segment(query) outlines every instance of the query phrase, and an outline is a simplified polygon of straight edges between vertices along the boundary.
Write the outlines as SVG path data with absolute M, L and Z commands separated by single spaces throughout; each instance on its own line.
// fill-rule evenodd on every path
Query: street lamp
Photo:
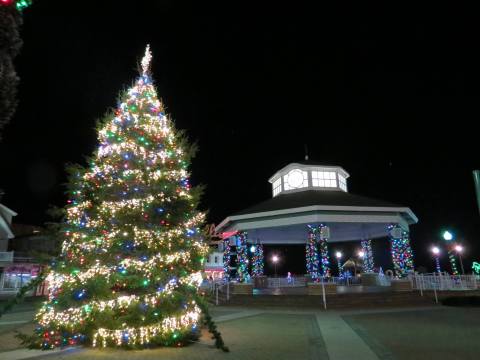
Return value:
M 463 263 L 461 253 L 462 255 L 463 250 L 463 246 L 462 246 L 458 244 L 454 247 L 455 251 L 456 251 L 459 258 L 460 263 L 461 267 L 462 275 L 466 274 L 464 272 L 464 270 Z
M 454 239 L 454 234 L 447 230 L 443 232 L 443 239 L 450 244 L 447 247 L 447 249 L 449 260 L 451 267 L 453 275 L 458 275 L 458 272 L 455 257 L 453 253 L 451 244 L 450 242 Z
M 342 257 L 342 253 L 339 251 L 338 250 L 335 254 L 335 255 L 337 259 L 338 271 L 339 276 L 341 276 L 341 260 L 340 260 Z
M 441 273 L 440 262 L 439 260 L 440 250 L 437 246 L 433 246 L 431 250 L 434 256 L 436 267 L 436 271 L 439 273 Z
M 279 261 L 279 257 L 277 255 L 273 255 L 272 260 L 272 262 L 274 263 L 275 279 L 277 276 L 277 262 Z
M 451 241 L 453 238 L 453 234 L 449 231 L 447 230 L 443 232 L 443 236 L 444 240 L 449 241 Z

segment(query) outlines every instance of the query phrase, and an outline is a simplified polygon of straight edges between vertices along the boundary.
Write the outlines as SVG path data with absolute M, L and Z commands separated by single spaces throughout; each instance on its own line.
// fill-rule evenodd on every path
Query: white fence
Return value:
M 290 279 L 282 277 L 280 278 L 275 278 L 269 277 L 268 280 L 268 287 L 272 288 L 283 287 L 305 287 L 306 285 L 306 279 L 303 277 L 291 277 Z
M 230 283 L 228 282 L 216 282 L 214 286 L 215 304 L 218 305 L 222 302 L 223 303 L 229 301 L 230 297 Z
M 327 277 L 323 278 L 323 282 L 326 283 L 331 283 L 339 285 L 347 286 L 354 285 L 360 285 L 361 283 L 361 278 L 359 277 L 355 277 L 351 276 L 353 277 Z M 322 280 L 322 278 L 319 279 Z
M 307 283 L 311 281 L 306 278 L 302 276 L 294 277 L 290 279 L 283 277 L 278 278 L 270 277 L 268 279 L 268 287 L 272 288 L 283 287 L 305 287 Z M 361 285 L 361 277 L 324 277 L 323 280 L 324 283 L 330 283 L 347 286 L 354 285 Z M 322 281 L 322 277 L 318 280 Z
M 419 274 L 409 275 L 409 279 L 412 284 L 412 288 L 418 290 L 467 290 L 476 290 L 480 282 L 479 276 L 475 275 L 453 275 L 442 273 L 433 273 L 429 274 Z

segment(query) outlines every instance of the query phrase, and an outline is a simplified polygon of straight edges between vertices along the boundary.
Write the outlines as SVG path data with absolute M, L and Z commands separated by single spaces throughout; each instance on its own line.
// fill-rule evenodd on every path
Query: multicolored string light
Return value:
M 328 250 L 328 238 L 329 230 L 327 226 L 321 223 L 318 227 L 317 236 L 320 252 L 320 258 L 323 276 L 327 276 L 330 270 L 330 264 Z
M 21 12 L 22 11 L 33 3 L 32 2 L 31 0 L 0 0 L 0 6 L 11 6 L 15 5 L 16 9 Z
M 453 275 L 459 275 L 459 272 L 457 267 L 455 255 L 453 247 L 454 247 L 454 245 L 448 244 L 448 255 L 452 272 Z
M 374 270 L 374 263 L 372 247 L 372 242 L 369 238 L 368 240 L 362 240 L 361 242 L 361 246 L 363 254 L 363 271 L 366 272 L 373 272 Z
M 312 281 L 317 282 L 320 280 L 319 263 L 319 259 L 317 247 L 317 234 L 318 228 L 312 225 L 308 225 L 308 238 L 306 246 L 306 269 L 312 280 Z
M 254 253 L 252 261 L 252 276 L 263 276 L 264 274 L 264 256 L 263 245 L 261 244 L 258 244 L 254 245 Z
M 230 271 L 231 255 L 231 251 L 230 240 L 231 239 L 227 238 L 223 240 L 223 263 L 224 273 L 223 277 L 225 281 L 230 281 Z
M 238 282 L 243 283 L 250 281 L 250 276 L 248 270 L 248 257 L 247 232 L 239 232 L 236 236 L 236 242 L 237 264 L 237 273 L 236 277 Z
M 413 271 L 413 256 L 412 251 L 410 245 L 409 237 L 409 233 L 400 228 L 400 226 L 396 224 L 390 224 L 387 228 L 389 234 L 391 246 L 391 254 L 395 272 L 399 277 L 403 277 L 407 275 L 407 273 Z
M 150 75 L 151 54 L 148 46 L 142 64 L 142 73 L 133 86 L 123 95 L 116 111 L 104 119 L 98 131 L 99 147 L 91 159 L 88 168 L 76 167 L 71 168 L 68 204 L 66 208 L 66 221 L 63 227 L 64 240 L 60 259 L 51 267 L 47 277 L 49 288 L 48 299 L 37 313 L 39 345 L 45 349 L 76 344 L 81 342 L 95 346 L 117 346 L 142 347 L 148 344 L 165 345 L 181 345 L 190 339 L 199 321 L 200 309 L 195 302 L 196 294 L 202 280 L 201 270 L 209 250 L 200 233 L 205 216 L 196 210 L 200 192 L 190 186 L 188 168 L 191 156 L 184 138 L 177 134 L 158 97 Z

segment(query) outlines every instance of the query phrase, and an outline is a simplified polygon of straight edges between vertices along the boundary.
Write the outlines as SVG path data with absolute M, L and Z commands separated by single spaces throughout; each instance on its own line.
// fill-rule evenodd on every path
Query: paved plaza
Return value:
M 14 329 L 26 332 L 32 331 L 34 325 L 30 322 L 34 310 L 24 306 L 17 311 L 9 314 L 0 319 L 0 359 L 7 360 L 30 358 L 57 359 L 159 359 L 263 359 L 281 360 L 286 359 L 419 359 L 434 358 L 439 360 L 446 359 L 477 359 L 480 351 L 480 308 L 452 308 L 439 306 L 426 308 L 338 311 L 305 310 L 289 308 L 255 309 L 239 307 L 212 307 L 212 313 L 231 352 L 227 354 L 212 348 L 213 341 L 205 330 L 198 343 L 182 348 L 162 348 L 140 351 L 109 349 L 102 350 L 78 348 L 49 352 L 35 351 L 22 349 L 19 343 L 14 337 Z

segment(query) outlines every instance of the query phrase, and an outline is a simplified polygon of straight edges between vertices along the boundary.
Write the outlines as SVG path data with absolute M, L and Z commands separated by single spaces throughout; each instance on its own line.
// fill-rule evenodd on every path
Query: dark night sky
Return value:
M 302 160 L 306 142 L 312 160 L 343 166 L 350 174 L 349 191 L 410 206 L 421 222 L 411 229 L 418 264 L 430 264 L 426 248 L 438 239 L 443 226 L 451 227 L 468 246 L 467 258 L 480 260 L 480 227 L 471 170 L 480 168 L 476 124 L 480 115 L 480 61 L 477 12 L 467 8 L 429 7 L 425 9 L 368 7 L 316 8 L 294 2 L 259 5 L 253 2 L 111 1 L 84 2 L 76 1 L 37 0 L 25 13 L 23 30 L 24 46 L 16 67 L 21 78 L 20 105 L 14 121 L 5 129 L 1 145 L 0 186 L 7 192 L 2 202 L 18 212 L 17 223 L 40 224 L 49 219 L 45 213 L 50 204 L 64 205 L 65 163 L 83 162 L 96 146 L 95 121 L 114 105 L 119 91 L 131 84 L 146 43 L 150 43 L 154 54 L 154 77 L 160 94 L 180 129 L 185 129 L 190 139 L 198 141 L 199 153 L 192 166 L 193 182 L 208 185 L 202 206 L 210 211 L 210 221 L 217 223 L 230 214 L 272 196 L 267 178 L 289 162 Z

